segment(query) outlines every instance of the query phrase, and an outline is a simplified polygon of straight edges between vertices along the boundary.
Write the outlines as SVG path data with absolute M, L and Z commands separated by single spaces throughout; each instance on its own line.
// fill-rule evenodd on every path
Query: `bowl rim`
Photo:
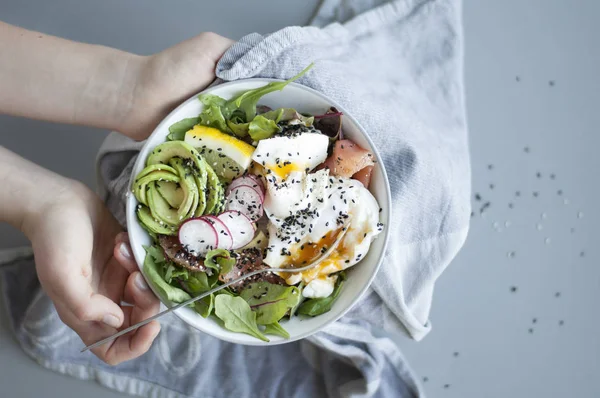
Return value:
M 321 331 L 347 314 L 361 299 L 370 287 L 382 264 L 386 254 L 390 236 L 390 225 L 392 218 L 392 203 L 390 183 L 384 163 L 378 150 L 364 128 L 356 119 L 334 100 L 314 89 L 295 82 L 290 82 L 289 85 L 308 92 L 328 102 L 332 106 L 336 108 L 352 121 L 368 143 L 374 155 L 381 170 L 385 187 L 385 194 L 388 206 L 386 219 L 381 221 L 385 224 L 384 235 L 377 239 L 383 239 L 383 243 L 379 257 L 373 271 L 364 285 L 359 292 L 339 314 L 325 322 L 312 331 L 305 332 L 287 339 L 265 342 L 259 340 L 253 341 L 234 341 L 200 327 L 187 321 L 185 317 L 180 312 L 181 308 L 172 312 L 187 325 L 218 339 L 229 343 L 253 346 L 272 346 L 290 343 L 309 337 Z M 210 93 L 222 87 L 239 85 L 245 83 L 261 83 L 282 82 L 282 79 L 264 78 L 250 78 L 220 83 L 218 78 L 209 86 L 181 103 L 165 116 L 148 137 L 139 151 L 144 151 L 150 142 L 150 138 L 162 130 L 167 120 L 175 113 L 203 93 Z M 137 222 L 137 217 L 132 217 L 128 202 L 135 199 L 131 193 L 126 197 L 126 219 L 127 233 L 132 246 L 135 242 L 132 234 L 131 222 Z M 134 173 L 143 157 L 138 156 L 132 168 L 128 183 L 128 193 L 135 177 Z M 144 278 L 143 267 L 134 255 L 134 259 L 139 270 Z M 157 293 L 153 292 L 164 306 L 170 309 L 171 303 L 167 305 Z

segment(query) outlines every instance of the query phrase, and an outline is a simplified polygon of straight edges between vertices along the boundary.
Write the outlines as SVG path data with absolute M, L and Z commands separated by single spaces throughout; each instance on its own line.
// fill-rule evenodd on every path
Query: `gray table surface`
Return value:
M 430 397 L 600 397 L 600 387 L 594 378 L 600 371 L 600 339 L 595 304 L 600 301 L 600 275 L 595 225 L 599 217 L 594 205 L 597 188 L 595 173 L 600 164 L 596 151 L 600 84 L 600 49 L 595 42 L 600 36 L 599 1 L 519 0 L 465 0 L 464 23 L 466 42 L 465 71 L 472 154 L 474 191 L 482 198 L 473 200 L 475 214 L 467 245 L 438 282 L 432 312 L 433 332 L 421 343 L 398 339 L 408 360 L 424 380 Z M 76 0 L 0 0 L 0 20 L 76 40 L 103 44 L 143 54 L 153 53 L 206 29 L 236 38 L 253 31 L 265 33 L 290 25 L 307 23 L 318 1 L 255 0 L 251 2 L 228 0 L 212 2 L 146 0 L 81 2 Z M 107 132 L 0 116 L 0 143 L 43 166 L 93 185 L 95 152 Z M 121 396 L 89 382 L 78 381 L 43 370 L 19 349 L 9 332 L 3 309 L 0 313 L 0 397 L 58 397 L 84 395 L 88 398 Z M 0 248 L 24 244 L 24 237 L 0 224 Z M 485 202 L 491 203 L 482 216 L 478 212 Z

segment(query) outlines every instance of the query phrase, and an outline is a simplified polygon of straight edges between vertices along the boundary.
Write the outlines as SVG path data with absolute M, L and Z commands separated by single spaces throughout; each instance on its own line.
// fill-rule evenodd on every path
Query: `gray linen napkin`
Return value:
M 313 22 L 319 26 L 337 20 L 345 23 L 332 23 L 324 27 L 289 27 L 265 37 L 257 34 L 247 35 L 229 50 L 218 65 L 217 74 L 222 81 L 253 77 L 289 78 L 309 62 L 316 61 L 315 68 L 299 81 L 337 100 L 364 126 L 381 152 L 389 175 L 392 189 L 394 218 L 388 253 L 372 287 L 359 304 L 342 319 L 307 340 L 268 348 L 240 346 L 226 343 L 192 330 L 174 316 L 164 320 L 162 333 L 150 351 L 141 358 L 111 369 L 90 355 L 78 354 L 83 343 L 60 322 L 49 299 L 39 289 L 30 251 L 13 251 L 0 255 L 0 277 L 15 332 L 25 351 L 46 367 L 81 378 L 94 378 L 106 386 L 130 393 L 156 397 L 411 397 L 424 396 L 418 382 L 390 336 L 404 331 L 418 341 L 431 329 L 428 317 L 435 281 L 463 244 L 469 225 L 470 172 L 462 74 L 462 38 L 459 0 L 418 1 L 402 0 L 388 3 L 374 0 L 325 0 Z M 124 200 L 130 171 L 140 145 L 113 133 L 103 145 L 97 160 L 101 195 L 117 218 L 124 223 Z

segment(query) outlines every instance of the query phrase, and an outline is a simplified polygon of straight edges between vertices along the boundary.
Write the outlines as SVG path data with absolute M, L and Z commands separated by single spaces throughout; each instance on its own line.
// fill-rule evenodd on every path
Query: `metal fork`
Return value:
M 187 306 L 199 300 L 245 279 L 262 273 L 271 272 L 277 272 L 290 273 L 303 272 L 311 269 L 315 267 L 330 256 L 342 240 L 348 229 L 348 222 L 338 234 L 332 245 L 317 259 L 308 265 L 298 268 L 267 268 L 254 271 L 241 276 L 238 278 L 218 286 L 186 301 L 169 308 L 153 316 L 124 329 L 110 336 L 88 346 L 80 351 L 83 352 L 100 346 L 117 338 L 151 322 L 152 321 L 180 308 Z

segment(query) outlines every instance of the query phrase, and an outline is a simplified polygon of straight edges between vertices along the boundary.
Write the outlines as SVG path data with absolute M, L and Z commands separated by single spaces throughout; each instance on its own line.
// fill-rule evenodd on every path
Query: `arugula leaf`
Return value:
M 208 252 L 205 257 L 204 263 L 206 267 L 211 268 L 215 270 L 220 274 L 225 274 L 231 271 L 236 262 L 236 259 L 232 257 L 230 251 L 223 249 L 215 249 Z
M 144 263 L 144 270 L 147 277 L 161 297 L 173 302 L 178 303 L 188 300 L 192 297 L 183 290 L 170 285 L 166 282 L 159 269 L 159 265 L 154 260 L 151 254 L 147 253 Z
M 257 314 L 256 318 L 257 324 L 266 325 L 279 321 L 287 312 L 297 304 L 300 299 L 300 290 L 294 286 L 284 286 L 263 281 L 250 284 L 239 295 L 249 304 L 251 309 Z
M 175 123 L 169 127 L 169 133 L 167 136 L 167 140 L 171 141 L 178 140 L 183 141 L 185 137 L 185 133 L 191 129 L 200 121 L 197 117 L 195 118 L 187 118 Z
M 275 133 L 280 131 L 280 129 L 276 122 L 261 115 L 257 115 L 249 124 L 248 128 L 248 132 L 251 137 L 254 141 L 258 141 L 264 139 L 269 138 Z
M 334 290 L 330 296 L 322 298 L 315 298 L 307 300 L 300 305 L 297 311 L 299 315 L 300 314 L 310 316 L 317 316 L 330 311 L 341 290 L 343 285 L 346 278 L 345 272 L 339 272 L 338 277 Z
M 275 323 L 265 325 L 264 333 L 267 334 L 278 335 L 287 339 L 288 338 L 290 337 L 289 333 L 277 322 L 273 322 Z
M 212 294 L 208 296 L 196 302 L 195 301 L 194 307 L 197 312 L 206 319 L 212 312 L 214 307 L 214 294 Z
M 218 294 L 214 301 L 214 307 L 216 316 L 224 322 L 224 327 L 231 331 L 245 333 L 255 337 L 263 341 L 268 342 L 269 340 L 258 328 L 256 320 L 256 313 L 253 312 L 247 302 L 242 297 L 233 297 L 226 294 Z
M 245 116 L 247 122 L 253 120 L 256 115 L 256 106 L 261 97 L 274 91 L 281 90 L 290 83 L 302 77 L 315 64 L 311 63 L 310 65 L 295 76 L 283 82 L 273 82 L 261 87 L 251 90 L 246 91 L 235 98 L 228 101 L 225 105 L 226 113 L 231 114 L 234 110 L 239 109 L 244 112 Z

